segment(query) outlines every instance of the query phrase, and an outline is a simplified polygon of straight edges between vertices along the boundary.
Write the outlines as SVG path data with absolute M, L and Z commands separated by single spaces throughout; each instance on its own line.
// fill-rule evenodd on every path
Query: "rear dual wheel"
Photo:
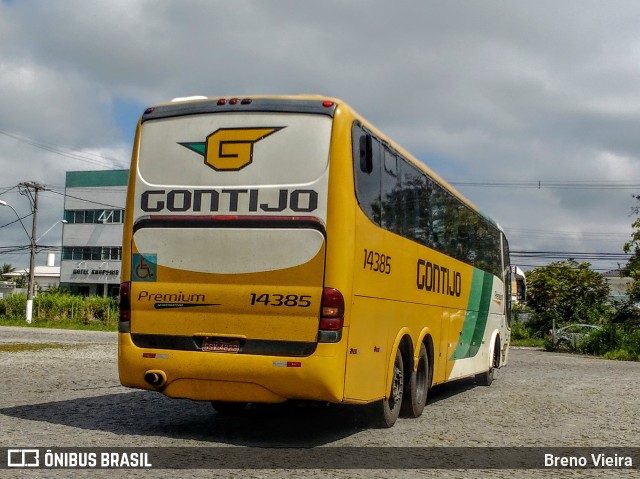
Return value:
M 393 374 L 388 397 L 380 401 L 368 405 L 368 421 L 373 427 L 384 428 L 388 428 L 393 426 L 398 418 L 400 413 L 403 398 L 405 378 L 403 361 L 400 350 L 397 350 L 393 368 Z
M 417 365 L 406 385 L 404 399 L 401 409 L 401 414 L 406 417 L 418 418 L 422 413 L 427 401 L 429 386 L 429 376 L 429 361 L 425 345 L 421 344 Z

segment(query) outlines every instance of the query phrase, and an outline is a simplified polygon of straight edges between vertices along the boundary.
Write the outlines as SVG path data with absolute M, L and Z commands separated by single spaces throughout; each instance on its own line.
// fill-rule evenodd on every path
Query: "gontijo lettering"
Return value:
M 461 273 L 420 258 L 417 263 L 416 285 L 418 289 L 446 295 L 460 297 L 462 289 L 462 277 Z
M 240 211 L 257 212 L 281 212 L 289 209 L 294 212 L 314 212 L 318 207 L 318 194 L 315 190 L 301 189 L 288 190 L 280 188 L 276 197 L 263 198 L 267 192 L 256 189 L 183 189 L 163 190 L 147 190 L 141 194 L 140 203 L 143 212 L 159 212 L 167 210 L 173 212 L 236 212 Z

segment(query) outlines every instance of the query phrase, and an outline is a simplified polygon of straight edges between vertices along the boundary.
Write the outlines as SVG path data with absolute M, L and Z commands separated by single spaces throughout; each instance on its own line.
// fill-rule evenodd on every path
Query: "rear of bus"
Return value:
M 338 402 L 343 396 L 344 357 L 337 345 L 341 338 L 345 303 L 340 293 L 324 283 L 330 146 L 335 103 L 322 98 L 298 98 L 205 99 L 181 101 L 149 108 L 141 118 L 134 147 L 128 191 L 124 238 L 119 335 L 119 378 L 124 386 L 161 391 L 168 396 L 225 402 L 279 402 L 289 399 L 308 399 Z

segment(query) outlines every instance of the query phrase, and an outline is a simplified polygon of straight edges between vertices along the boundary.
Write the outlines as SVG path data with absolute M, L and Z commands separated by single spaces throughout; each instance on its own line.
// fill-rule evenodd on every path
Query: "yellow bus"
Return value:
M 171 397 L 210 401 L 219 413 L 242 410 L 248 403 L 276 403 L 291 400 L 360 404 L 374 426 L 391 427 L 399 416 L 418 417 L 423 411 L 430 386 L 461 378 L 475 377 L 478 384 L 490 385 L 495 369 L 506 364 L 510 333 L 511 275 L 507 242 L 501 229 L 437 175 L 338 99 L 315 96 L 279 96 L 275 97 L 224 98 L 188 97 L 146 109 L 139 122 L 132 157 L 124 226 L 119 343 L 119 372 L 122 385 L 161 392 Z

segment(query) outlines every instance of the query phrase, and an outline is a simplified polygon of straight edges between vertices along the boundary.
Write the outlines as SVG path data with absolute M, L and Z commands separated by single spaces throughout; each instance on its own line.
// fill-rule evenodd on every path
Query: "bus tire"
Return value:
M 499 364 L 500 345 L 499 338 L 497 338 L 494 347 L 494 351 L 490 368 L 486 371 L 476 375 L 475 380 L 476 384 L 480 386 L 489 386 L 492 384 L 494 377 L 494 370 Z
M 389 428 L 394 425 L 399 416 L 403 397 L 405 378 L 403 360 L 400 350 L 398 348 L 394 362 L 394 369 L 390 386 L 389 397 L 380 401 L 373 403 L 368 406 L 368 421 L 371 426 L 378 428 Z
M 421 344 L 420 350 L 417 363 L 417 368 L 412 373 L 405 389 L 404 397 L 401 408 L 401 415 L 405 417 L 411 417 L 416 418 L 421 415 L 427 402 L 429 386 L 429 361 L 425 345 Z
M 489 386 L 492 384 L 494 373 L 494 369 L 493 367 L 488 370 L 475 376 L 475 381 L 477 385 L 482 386 Z
M 246 408 L 248 403 L 244 402 L 238 402 L 216 401 L 211 401 L 212 406 L 215 411 L 220 414 L 225 415 L 237 415 L 242 413 Z

